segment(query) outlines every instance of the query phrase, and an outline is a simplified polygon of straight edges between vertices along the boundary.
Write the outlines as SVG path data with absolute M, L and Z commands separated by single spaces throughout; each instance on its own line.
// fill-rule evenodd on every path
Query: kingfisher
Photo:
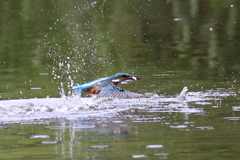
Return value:
M 76 86 L 73 87 L 73 88 L 76 92 L 81 93 L 86 92 L 90 94 L 96 94 L 100 96 L 101 97 L 120 98 L 120 99 L 131 98 L 146 97 L 146 95 L 145 94 L 141 94 L 129 91 L 126 90 L 119 87 L 118 86 L 118 85 L 123 84 L 127 84 L 131 82 L 131 81 L 135 81 L 142 78 L 141 77 L 140 75 L 131 75 L 127 73 L 118 73 L 110 77 L 101 78 L 88 83 Z

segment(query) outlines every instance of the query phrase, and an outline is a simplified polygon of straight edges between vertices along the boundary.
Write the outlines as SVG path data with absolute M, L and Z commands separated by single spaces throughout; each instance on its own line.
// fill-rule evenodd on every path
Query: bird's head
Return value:
M 127 80 L 137 80 L 141 79 L 141 76 L 139 75 L 131 75 L 127 73 L 119 73 L 115 74 L 112 78 L 112 82 L 117 83 L 121 83 Z

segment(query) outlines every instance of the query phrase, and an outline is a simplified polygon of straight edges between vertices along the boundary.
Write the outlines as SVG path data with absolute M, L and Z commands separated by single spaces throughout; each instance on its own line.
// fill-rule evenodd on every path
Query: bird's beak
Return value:
M 141 79 L 141 76 L 139 75 L 129 75 L 129 79 L 136 80 L 134 81 Z
M 132 78 L 133 80 L 137 80 L 137 78 L 133 76 Z
M 141 79 L 141 76 L 139 75 L 128 75 L 126 76 L 121 79 L 122 78 L 118 79 L 116 79 L 110 80 L 114 83 L 119 83 L 120 82 L 122 84 L 126 83 L 125 82 L 129 83 L 127 82 L 130 81 L 134 80 L 135 81 Z

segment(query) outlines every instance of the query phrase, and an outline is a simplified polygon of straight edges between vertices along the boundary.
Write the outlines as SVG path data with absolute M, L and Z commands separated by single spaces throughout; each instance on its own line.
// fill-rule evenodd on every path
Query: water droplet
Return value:
M 181 18 L 175 18 L 172 20 L 177 21 L 179 21 L 183 19 Z

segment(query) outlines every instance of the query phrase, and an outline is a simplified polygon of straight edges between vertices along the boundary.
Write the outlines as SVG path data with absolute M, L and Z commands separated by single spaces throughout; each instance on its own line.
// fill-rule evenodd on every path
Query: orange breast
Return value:
M 98 94 L 98 92 L 96 92 L 96 91 L 100 85 L 100 83 L 97 83 L 93 88 L 85 90 L 85 92 L 89 93 L 90 94 Z

